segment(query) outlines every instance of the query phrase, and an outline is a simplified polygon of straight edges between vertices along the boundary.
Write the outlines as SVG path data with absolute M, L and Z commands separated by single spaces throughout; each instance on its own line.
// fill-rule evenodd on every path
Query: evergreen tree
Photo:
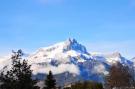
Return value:
M 56 80 L 55 80 L 53 75 L 51 71 L 49 71 L 49 73 L 46 77 L 45 83 L 45 87 L 42 89 L 56 89 Z
M 103 87 L 102 83 L 100 83 L 89 81 L 86 81 L 82 82 L 78 82 L 72 85 L 71 84 L 71 88 L 63 88 L 66 89 L 103 89 Z
M 27 64 L 27 61 L 22 59 L 21 57 L 23 54 L 21 50 L 19 50 L 16 52 L 13 51 L 13 56 L 11 57 L 12 61 L 12 66 L 11 70 L 7 71 L 8 72 L 3 71 L 0 76 L 1 85 L 0 88 L 3 89 L 34 89 L 38 87 L 34 85 L 38 82 L 34 81 L 36 80 L 32 80 L 32 70 L 30 68 L 31 66 Z

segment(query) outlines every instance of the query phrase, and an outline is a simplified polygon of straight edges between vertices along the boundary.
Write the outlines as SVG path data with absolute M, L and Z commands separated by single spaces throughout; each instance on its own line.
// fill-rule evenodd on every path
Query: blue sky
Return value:
M 35 51 L 37 48 L 50 45 L 55 43 L 58 42 L 65 40 L 70 37 L 76 39 L 87 47 L 89 51 L 110 52 L 117 51 L 121 52 L 124 56 L 131 58 L 135 56 L 135 1 L 133 0 L 0 0 L 0 54 L 2 55 L 6 54 L 12 50 L 10 49 L 16 49 L 21 48 L 26 51 L 29 52 Z

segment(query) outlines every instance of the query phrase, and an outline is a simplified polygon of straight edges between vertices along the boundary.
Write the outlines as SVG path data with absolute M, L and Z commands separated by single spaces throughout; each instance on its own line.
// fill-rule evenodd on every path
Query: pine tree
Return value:
M 103 87 L 102 83 L 95 82 L 91 81 L 86 81 L 82 82 L 78 82 L 72 85 L 71 84 L 71 88 L 67 88 L 68 89 L 103 89 Z M 65 89 L 66 89 L 66 88 L 65 88 Z
M 48 72 L 50 73 L 46 76 L 45 83 L 45 87 L 42 89 L 56 89 L 56 80 L 55 80 L 53 75 L 51 71 Z
M 5 73 L 5 71 L 2 72 L 0 76 L 0 81 L 2 82 L 0 88 L 3 89 L 34 89 L 36 88 L 35 84 L 38 82 L 36 80 L 32 80 L 32 70 L 30 68 L 31 66 L 27 64 L 27 61 L 22 59 L 21 57 L 23 54 L 21 50 L 19 50 L 16 52 L 13 51 L 13 56 L 11 57 L 12 61 L 12 66 L 11 70 L 10 70 Z

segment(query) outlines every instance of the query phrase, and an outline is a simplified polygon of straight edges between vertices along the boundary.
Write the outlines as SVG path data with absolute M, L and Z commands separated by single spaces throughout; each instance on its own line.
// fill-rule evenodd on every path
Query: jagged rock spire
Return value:
M 77 43 L 76 39 L 72 38 L 68 38 L 68 41 L 71 43 Z

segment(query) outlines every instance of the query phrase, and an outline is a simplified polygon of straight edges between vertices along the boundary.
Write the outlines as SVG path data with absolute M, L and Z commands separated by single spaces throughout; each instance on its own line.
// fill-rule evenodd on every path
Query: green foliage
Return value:
M 56 89 L 56 80 L 55 80 L 51 71 L 49 71 L 49 73 L 46 78 L 45 82 L 45 86 L 44 89 Z
M 35 89 L 38 87 L 34 85 L 37 83 L 35 80 L 32 80 L 32 70 L 30 70 L 30 68 L 31 66 L 27 64 L 27 61 L 22 59 L 21 57 L 23 54 L 21 50 L 16 51 L 18 52 L 13 52 L 13 56 L 11 57 L 12 61 L 12 66 L 11 70 L 7 71 L 8 72 L 3 71 L 0 76 L 0 80 L 2 84 L 1 84 L 0 88 L 3 89 Z
M 63 88 L 66 89 L 71 89 L 71 87 L 65 87 L 67 88 Z
M 71 84 L 71 88 L 68 87 L 63 89 L 103 89 L 103 85 L 100 83 L 88 81 L 84 81 L 86 82 L 78 82 L 72 85 Z

